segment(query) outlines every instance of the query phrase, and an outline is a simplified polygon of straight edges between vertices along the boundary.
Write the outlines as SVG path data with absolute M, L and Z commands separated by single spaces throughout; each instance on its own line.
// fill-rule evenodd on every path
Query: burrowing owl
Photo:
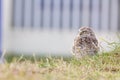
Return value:
M 91 28 L 87 27 L 81 27 L 79 30 L 78 34 L 77 35 L 74 40 L 74 44 L 72 50 L 72 51 L 75 56 L 75 57 L 79 58 L 83 57 L 87 55 L 93 55 L 97 53 L 99 49 L 98 46 L 98 40 L 97 40 L 95 35 Z

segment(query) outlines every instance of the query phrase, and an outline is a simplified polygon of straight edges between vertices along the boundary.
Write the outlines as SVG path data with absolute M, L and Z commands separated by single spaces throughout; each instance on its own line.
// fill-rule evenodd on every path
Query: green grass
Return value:
M 115 46 L 114 50 L 110 52 L 102 52 L 102 54 L 98 54 L 94 56 L 87 56 L 81 59 L 77 60 L 76 58 L 72 57 L 68 58 L 58 57 L 46 57 L 26 56 L 28 57 L 24 56 L 12 55 L 7 55 L 5 56 L 6 60 L 5 64 L 0 64 L 0 80 L 120 80 L 120 48 L 117 44 L 117 47 Z
M 7 62 L 4 64 L 0 64 L 0 80 L 120 80 L 120 52 L 112 52 L 110 53 L 105 53 L 93 56 L 88 56 L 79 60 L 75 59 L 74 57 L 65 59 L 63 58 L 46 57 L 42 58 L 39 59 L 34 57 L 33 59 L 31 56 L 32 60 L 22 56 L 17 58 L 12 58 L 11 62 Z

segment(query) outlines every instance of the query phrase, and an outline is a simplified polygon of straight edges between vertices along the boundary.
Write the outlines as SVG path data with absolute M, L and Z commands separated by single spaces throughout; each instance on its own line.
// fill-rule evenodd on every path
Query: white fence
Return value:
M 13 26 L 18 27 L 31 27 L 35 28 L 36 27 L 45 28 L 52 29 L 50 28 L 67 29 L 78 29 L 81 25 L 90 26 L 96 29 L 107 30 L 117 30 L 119 25 L 118 24 L 118 20 L 119 16 L 118 11 L 119 11 L 118 9 L 119 5 L 118 7 L 119 0 L 13 0 L 13 17 L 12 22 L 13 20 Z M 112 27 L 113 26 L 115 27 Z
M 2 24 L 1 26 L 2 21 L 2 17 L 1 12 L 2 14 L 1 3 L 3 1 L 0 0 L 0 58 L 2 53 L 2 47 L 1 49 L 2 45 L 1 39 L 2 41 L 1 37 L 2 39 L 2 35 L 1 32 L 2 34 L 1 30 L 2 32 L 1 28 Z
M 119 20 L 120 22 L 120 12 L 119 7 L 120 1 L 118 0 L 9 0 L 5 0 L 3 1 L 4 5 L 4 20 L 3 27 L 4 25 L 3 49 L 5 49 L 9 52 L 13 52 L 32 53 L 47 53 L 51 54 L 52 53 L 59 54 L 63 53 L 69 54 L 72 46 L 73 40 L 74 37 L 77 32 L 77 29 L 81 26 L 89 26 L 93 28 L 96 32 L 101 31 L 119 31 L 120 27 Z

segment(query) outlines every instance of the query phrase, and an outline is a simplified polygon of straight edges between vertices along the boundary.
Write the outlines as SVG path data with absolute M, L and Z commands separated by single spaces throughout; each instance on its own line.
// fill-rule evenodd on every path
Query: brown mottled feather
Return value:
M 87 27 L 81 27 L 79 30 L 78 35 L 75 37 L 74 42 L 73 48 L 72 51 L 74 55 L 78 58 L 80 58 L 86 55 L 93 55 L 97 53 L 99 49 L 98 46 L 98 40 L 96 38 L 94 33 L 91 28 Z

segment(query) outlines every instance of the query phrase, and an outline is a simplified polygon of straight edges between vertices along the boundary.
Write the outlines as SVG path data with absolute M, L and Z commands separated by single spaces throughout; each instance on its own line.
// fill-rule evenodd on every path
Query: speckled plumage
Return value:
M 98 40 L 97 40 L 95 35 L 91 28 L 87 27 L 81 27 L 79 30 L 78 34 L 77 35 L 74 40 L 74 44 L 72 50 L 72 51 L 76 58 L 80 58 L 85 56 L 88 55 L 93 55 L 97 53 L 99 49 L 98 44 Z

